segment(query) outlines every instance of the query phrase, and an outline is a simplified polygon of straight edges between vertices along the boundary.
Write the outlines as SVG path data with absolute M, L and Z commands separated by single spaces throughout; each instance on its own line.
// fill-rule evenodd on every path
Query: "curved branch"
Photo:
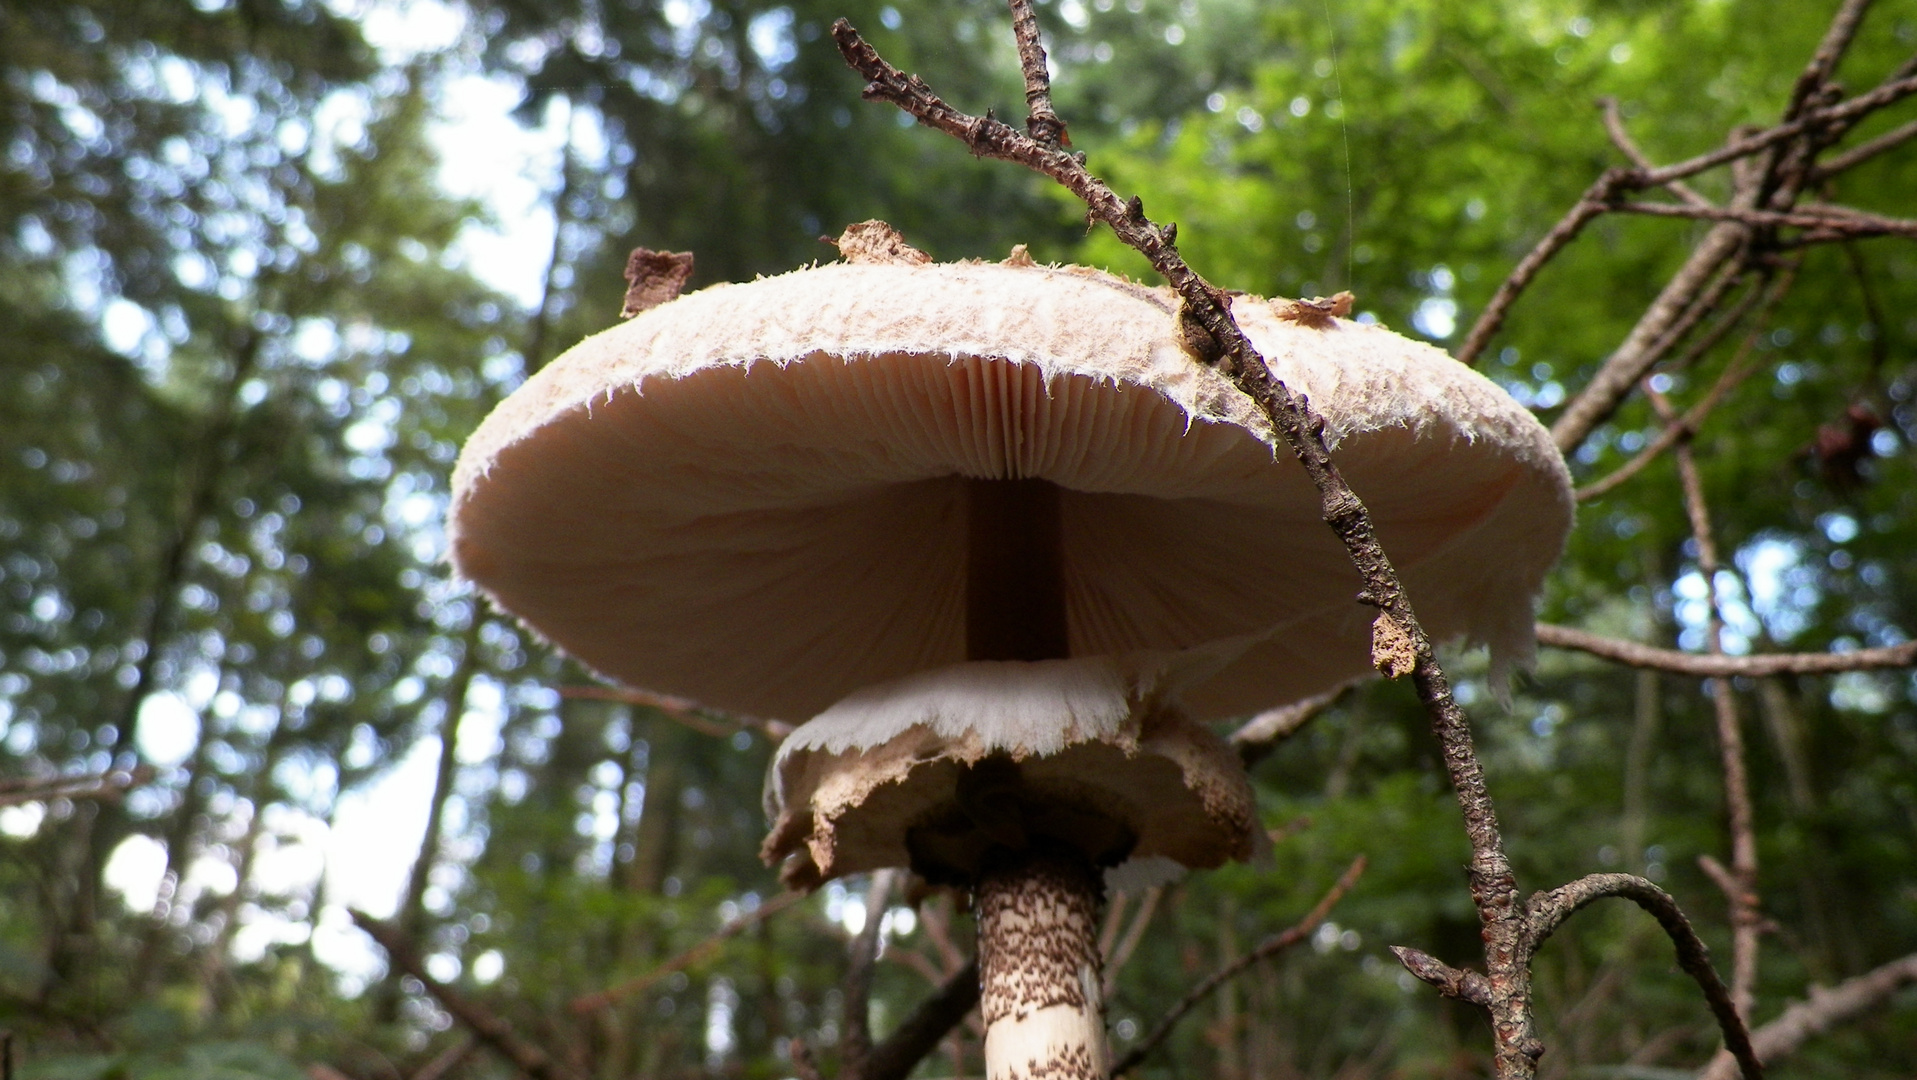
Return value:
M 1653 916 L 1673 942 L 1679 966 L 1699 984 L 1724 1036 L 1726 1046 L 1742 1069 L 1745 1080 L 1762 1080 L 1762 1067 L 1752 1046 L 1749 1034 L 1726 987 L 1710 963 L 1708 951 L 1673 898 L 1649 880 L 1632 874 L 1593 874 L 1556 889 L 1532 895 L 1526 904 L 1529 925 L 1525 945 L 1526 961 L 1572 914 L 1597 900 L 1612 897 L 1628 899 Z
M 1894 646 L 1840 652 L 1768 654 L 1737 656 L 1716 656 L 1663 649 L 1552 624 L 1539 623 L 1534 627 L 1539 644 L 1582 652 L 1638 668 L 1647 668 L 1706 678 L 1757 677 L 1784 674 L 1809 675 L 1917 666 L 1917 640 Z

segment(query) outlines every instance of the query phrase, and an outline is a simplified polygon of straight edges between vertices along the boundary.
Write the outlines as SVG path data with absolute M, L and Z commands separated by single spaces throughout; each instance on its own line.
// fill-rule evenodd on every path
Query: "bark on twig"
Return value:
M 1146 1056 L 1167 1038 L 1179 1020 L 1224 984 L 1255 964 L 1307 939 L 1364 872 L 1368 859 L 1360 854 L 1314 908 L 1295 924 L 1259 943 L 1244 955 L 1221 968 L 1196 986 L 1168 1011 L 1142 1040 L 1114 1064 L 1110 1075 L 1117 1077 L 1141 1063 Z
M 414 945 L 390 925 L 361 911 L 352 910 L 353 921 L 382 947 L 395 967 L 419 980 L 430 994 L 458 1021 L 466 1026 L 475 1037 L 507 1058 L 515 1067 L 535 1080 L 584 1080 L 558 1057 L 520 1035 L 507 1020 L 429 975 Z
M 1413 976 L 1439 990 L 1444 996 L 1489 1008 L 1492 1002 L 1490 985 L 1483 975 L 1466 969 L 1455 968 L 1420 950 L 1399 946 L 1393 946 L 1388 949 Z
M 1540 645 L 1580 651 L 1634 667 L 1653 669 L 1706 678 L 1759 677 L 1782 674 L 1811 675 L 1917 666 L 1917 641 L 1887 647 L 1825 653 L 1762 654 L 1739 656 L 1694 654 L 1664 649 L 1553 624 L 1540 623 L 1534 628 Z

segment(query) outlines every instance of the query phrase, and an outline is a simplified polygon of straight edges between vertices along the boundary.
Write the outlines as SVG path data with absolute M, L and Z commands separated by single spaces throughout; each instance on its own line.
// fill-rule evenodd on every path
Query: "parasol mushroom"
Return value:
M 1353 601 L 1360 584 L 1302 472 L 1281 457 L 1257 407 L 1181 349 L 1173 296 L 1098 271 L 1030 262 L 934 264 L 870 222 L 841 242 L 847 261 L 679 297 L 573 348 L 505 401 L 470 440 L 455 471 L 452 547 L 458 570 L 551 641 L 612 678 L 728 710 L 797 721 L 768 778 L 769 856 L 796 887 L 887 865 L 976 888 L 989 1076 L 1103 1077 L 1108 1066 L 1093 927 L 1107 867 L 1213 866 L 1248 853 L 1258 830 L 1243 768 L 1204 722 L 1302 698 L 1371 666 L 1371 614 Z M 1545 430 L 1500 389 L 1433 348 L 1328 314 L 1306 325 L 1257 297 L 1236 297 L 1233 313 L 1283 381 L 1310 396 L 1431 634 L 1488 643 L 1498 671 L 1529 658 L 1532 598 L 1570 526 L 1569 477 Z

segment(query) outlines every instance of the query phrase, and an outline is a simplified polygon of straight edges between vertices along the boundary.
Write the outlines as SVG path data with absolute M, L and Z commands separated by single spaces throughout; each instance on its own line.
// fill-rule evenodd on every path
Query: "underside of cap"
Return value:
M 1168 295 L 1094 272 L 1026 265 L 834 265 L 678 298 L 582 344 L 543 370 L 496 411 L 469 443 L 456 471 L 451 545 L 458 570 L 556 644 L 616 680 L 742 713 L 793 720 L 814 715 L 853 690 L 965 659 L 966 479 L 1042 479 L 1059 485 L 1068 652 L 1075 657 L 1222 647 L 1236 657 L 1184 700 L 1198 719 L 1245 713 L 1307 695 L 1368 670 L 1370 612 L 1352 600 L 1361 585 L 1339 540 L 1323 525 L 1316 492 L 1288 455 L 1275 458 L 1266 424 L 1249 399 L 1179 349 Z M 1279 376 L 1324 415 L 1339 467 L 1363 499 L 1428 631 L 1490 643 L 1499 664 L 1529 656 L 1532 599 L 1570 524 L 1569 476 L 1542 426 L 1493 384 L 1437 351 L 1377 328 L 1338 320 L 1319 330 L 1280 319 L 1261 300 L 1239 297 L 1234 312 Z
M 1168 861 L 1187 867 L 1209 867 L 1249 855 L 1255 838 L 1254 799 L 1238 757 L 1211 731 L 1181 714 L 1171 693 L 1184 658 L 967 663 L 862 690 L 793 732 L 782 746 L 767 779 L 767 811 L 774 824 L 761 852 L 792 888 L 811 888 L 834 876 L 904 865 L 935 883 L 970 884 L 992 850 L 1044 843 L 1073 845 L 1099 866 Z

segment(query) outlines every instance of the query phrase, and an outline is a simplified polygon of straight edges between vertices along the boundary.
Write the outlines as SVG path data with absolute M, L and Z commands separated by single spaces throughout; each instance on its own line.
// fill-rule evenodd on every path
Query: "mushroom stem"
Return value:
M 1104 1023 L 1097 925 L 1103 894 L 1101 875 L 1083 852 L 1069 845 L 1027 839 L 1018 821 L 1017 769 L 991 768 L 985 762 L 978 778 L 1000 781 L 989 804 L 969 810 L 980 822 L 1012 813 L 1012 827 L 998 837 L 1001 846 L 979 875 L 976 904 L 987 1080 L 1104 1080 L 1111 1064 Z M 967 659 L 1039 661 L 1069 656 L 1058 485 L 1039 479 L 971 479 L 967 481 L 968 538 Z
M 1105 1032 L 1100 958 L 1096 939 L 1103 884 L 1097 870 L 1077 851 L 1061 847 L 1010 852 L 982 873 L 976 893 L 981 985 L 980 1009 L 986 1028 L 984 1050 L 987 1080 L 1105 1080 L 1111 1063 Z

